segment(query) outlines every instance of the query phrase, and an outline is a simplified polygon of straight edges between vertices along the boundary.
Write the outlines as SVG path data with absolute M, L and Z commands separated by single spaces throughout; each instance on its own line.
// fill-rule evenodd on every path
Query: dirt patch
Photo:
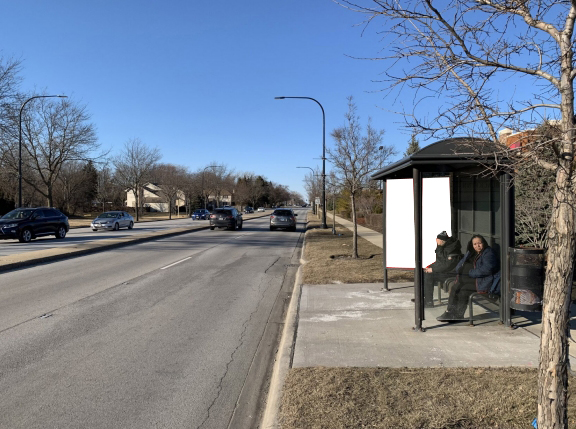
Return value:
M 280 419 L 282 429 L 349 428 L 504 428 L 532 428 L 531 423 L 537 414 L 537 370 L 522 368 L 421 368 L 417 369 L 375 368 L 320 368 L 293 368 L 286 379 Z M 569 427 L 576 427 L 576 408 L 570 399 L 568 410 Z M 575 390 L 570 382 L 569 395 L 573 397 Z

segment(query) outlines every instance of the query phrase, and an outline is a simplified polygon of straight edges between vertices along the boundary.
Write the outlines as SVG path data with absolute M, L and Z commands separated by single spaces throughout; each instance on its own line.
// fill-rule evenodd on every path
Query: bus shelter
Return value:
M 501 273 L 501 293 L 499 319 L 507 326 L 511 326 L 507 253 L 508 248 L 514 246 L 514 191 L 509 174 L 496 168 L 489 172 L 489 167 L 496 167 L 506 160 L 496 158 L 493 144 L 485 140 L 466 138 L 451 138 L 434 143 L 384 168 L 372 175 L 372 180 L 383 180 L 383 248 L 384 288 L 388 290 L 388 269 L 393 268 L 414 269 L 415 330 L 422 330 L 422 320 L 435 314 L 424 307 L 423 268 L 433 262 L 436 234 L 445 230 L 450 235 L 458 239 L 462 245 L 462 253 L 465 253 L 466 245 L 474 234 L 481 234 L 500 257 Z M 397 238 L 402 233 L 402 239 Z

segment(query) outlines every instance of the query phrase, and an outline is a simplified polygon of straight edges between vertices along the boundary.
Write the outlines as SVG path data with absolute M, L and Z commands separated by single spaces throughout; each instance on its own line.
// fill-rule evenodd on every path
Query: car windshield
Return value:
M 2 216 L 2 219 L 25 219 L 31 216 L 34 211 L 34 209 L 27 209 L 23 210 L 14 210 Z
M 200 209 L 199 210 L 195 210 L 194 214 L 195 213 L 199 213 L 198 214 L 204 213 L 204 210 Z
M 218 213 L 227 215 L 231 215 L 231 210 L 223 209 L 218 209 L 214 210 L 214 213 Z
M 118 213 L 112 212 L 106 212 L 99 215 L 98 218 L 116 218 L 118 217 Z
M 274 215 L 279 216 L 292 216 L 292 212 L 289 210 L 275 210 Z

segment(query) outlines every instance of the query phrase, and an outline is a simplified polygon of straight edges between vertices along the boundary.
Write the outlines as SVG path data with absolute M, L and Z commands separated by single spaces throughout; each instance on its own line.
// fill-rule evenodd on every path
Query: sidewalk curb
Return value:
M 276 429 L 280 427 L 278 420 L 284 382 L 288 373 L 291 368 L 294 354 L 294 348 L 296 341 L 302 286 L 301 279 L 303 266 L 306 262 L 303 258 L 304 251 L 306 244 L 306 235 L 304 232 L 304 238 L 300 260 L 300 266 L 297 271 L 292 295 L 286 315 L 284 327 L 276 356 L 271 379 L 270 386 L 266 402 L 266 407 L 262 418 L 260 427 L 264 429 Z

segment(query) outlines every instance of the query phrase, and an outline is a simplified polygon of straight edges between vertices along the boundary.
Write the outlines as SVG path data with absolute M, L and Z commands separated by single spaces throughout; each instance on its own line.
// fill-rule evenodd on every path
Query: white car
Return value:
M 260 207 L 256 210 L 259 212 L 265 212 L 265 208 L 264 207 Z
M 129 214 L 125 212 L 121 211 L 111 211 L 100 214 L 96 219 L 94 219 L 91 224 L 91 227 L 94 232 L 100 229 L 112 230 L 116 231 L 123 227 L 127 227 L 128 229 L 132 229 L 134 225 L 134 218 Z

